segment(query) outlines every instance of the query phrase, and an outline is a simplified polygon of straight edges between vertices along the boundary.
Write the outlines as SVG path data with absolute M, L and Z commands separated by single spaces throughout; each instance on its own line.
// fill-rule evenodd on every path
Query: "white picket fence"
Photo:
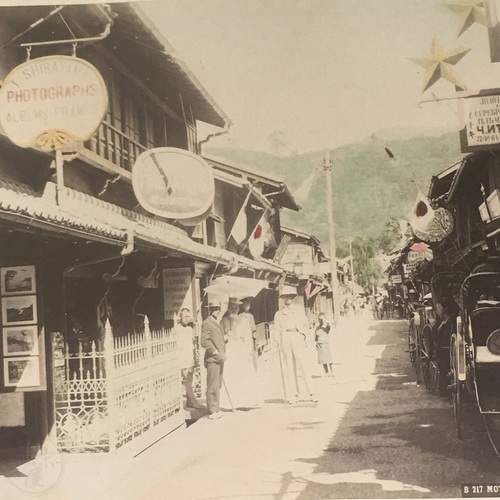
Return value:
M 93 451 L 114 451 L 162 424 L 162 432 L 169 432 L 183 423 L 182 404 L 182 392 L 175 331 L 165 329 L 151 332 L 146 318 L 144 332 L 113 338 L 111 324 L 107 323 L 103 349 L 98 349 L 93 341 L 90 346 L 84 346 L 80 341 L 78 352 L 70 352 L 68 346 L 57 333 L 54 337 L 54 380 L 56 433 L 59 447 L 62 451 L 74 452 Z

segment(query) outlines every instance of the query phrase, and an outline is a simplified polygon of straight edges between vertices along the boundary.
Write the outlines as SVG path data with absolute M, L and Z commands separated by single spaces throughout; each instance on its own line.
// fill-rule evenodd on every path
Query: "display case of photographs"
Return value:
M 41 330 L 38 323 L 36 275 L 35 265 L 0 267 L 0 280 L 2 336 L 1 348 L 3 369 L 0 374 L 2 378 L 4 390 L 26 391 L 41 390 L 45 388 L 43 364 L 44 359 L 43 338 L 39 338 Z

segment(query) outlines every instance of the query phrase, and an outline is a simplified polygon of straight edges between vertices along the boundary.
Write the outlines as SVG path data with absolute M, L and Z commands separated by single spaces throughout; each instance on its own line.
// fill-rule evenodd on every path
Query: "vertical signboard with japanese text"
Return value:
M 192 277 L 192 269 L 189 267 L 163 269 L 163 285 L 164 307 L 164 316 L 165 320 L 175 320 L 178 316 L 181 308 L 186 307 L 191 311 L 193 310 Z

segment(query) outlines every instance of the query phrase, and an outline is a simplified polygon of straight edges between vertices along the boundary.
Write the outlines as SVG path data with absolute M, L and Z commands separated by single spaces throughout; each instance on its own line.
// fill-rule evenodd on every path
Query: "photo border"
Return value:
M 19 357 L 4 358 L 4 386 L 7 387 L 24 388 L 33 387 L 37 387 L 41 386 L 40 365 L 40 356 L 25 356 L 21 357 L 17 356 Z M 21 384 L 18 382 L 14 383 L 9 380 L 9 363 L 18 362 L 21 361 L 28 361 L 28 365 L 30 363 L 36 364 L 37 383 L 33 384 Z
M 21 295 L 19 296 L 10 296 L 2 298 L 2 322 L 3 326 L 25 325 L 36 324 L 37 322 L 37 295 Z M 28 320 L 20 321 L 16 321 L 12 322 L 7 320 L 7 309 L 9 308 L 9 304 L 17 300 L 25 300 L 29 298 L 33 305 L 33 317 Z
M 36 269 L 34 265 L 27 265 L 25 266 L 16 266 L 4 267 L 0 268 L 1 286 L 1 295 L 4 296 L 27 295 L 36 293 Z M 25 268 L 31 279 L 31 286 L 30 290 L 12 291 L 7 291 L 6 286 L 5 278 L 8 271 L 20 270 Z
M 37 323 L 32 325 L 9 326 L 3 327 L 2 335 L 3 353 L 4 357 L 9 357 L 28 356 L 39 356 L 38 335 L 38 327 Z M 8 338 L 7 331 L 20 330 L 18 331 L 24 330 L 29 328 L 33 330 L 34 336 L 33 348 L 29 351 L 25 351 L 9 352 L 8 347 Z

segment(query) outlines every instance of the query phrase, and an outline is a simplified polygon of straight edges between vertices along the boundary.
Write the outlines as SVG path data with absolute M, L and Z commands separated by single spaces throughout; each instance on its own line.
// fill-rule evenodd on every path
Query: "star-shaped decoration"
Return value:
M 443 4 L 452 11 L 460 15 L 461 20 L 458 37 L 460 36 L 471 26 L 475 23 L 478 23 L 487 26 L 485 2 L 482 0 L 464 0 L 460 1 L 455 0 L 447 3 Z
M 411 60 L 426 70 L 423 92 L 430 88 L 435 83 L 442 78 L 450 82 L 456 86 L 457 90 L 466 90 L 466 88 L 455 73 L 452 67 L 458 63 L 471 49 L 465 48 L 459 48 L 446 50 L 441 43 L 437 39 L 433 39 L 431 50 L 431 54 L 426 58 L 411 58 Z

